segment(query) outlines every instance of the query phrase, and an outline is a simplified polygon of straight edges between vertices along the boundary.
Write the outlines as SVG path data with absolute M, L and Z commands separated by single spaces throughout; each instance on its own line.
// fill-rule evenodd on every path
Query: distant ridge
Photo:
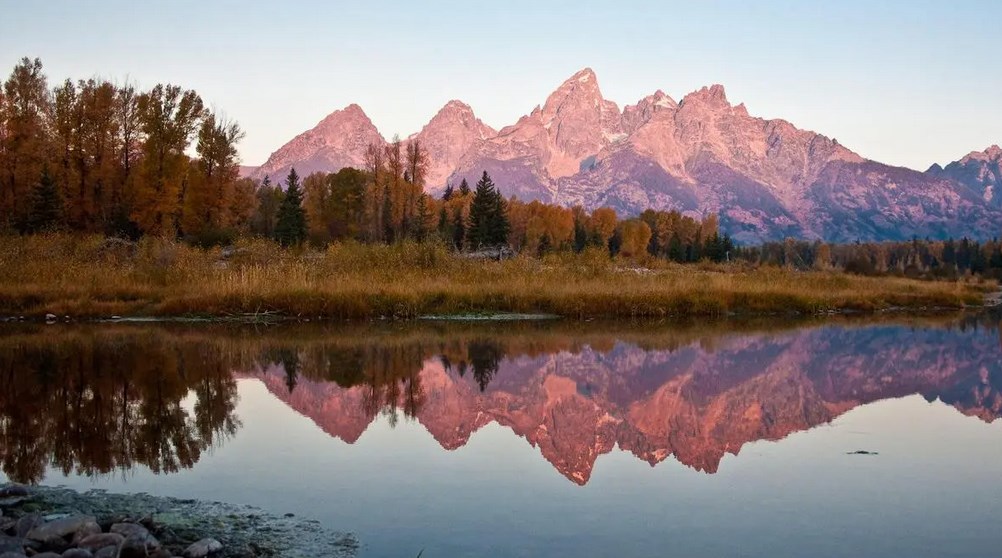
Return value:
M 783 119 L 767 120 L 751 116 L 743 104 L 732 105 L 722 85 L 703 87 L 677 101 L 660 90 L 622 109 L 602 96 L 596 74 L 587 67 L 564 81 L 545 101 L 515 123 L 496 131 L 479 120 L 470 106 L 456 99 L 446 104 L 421 131 L 407 139 L 418 139 L 428 152 L 430 163 L 426 189 L 434 195 L 465 178 L 473 182 L 486 169 L 504 194 L 590 209 L 607 205 L 628 216 L 648 209 L 675 209 L 694 215 L 719 212 L 722 228 L 743 243 L 792 237 L 849 242 L 857 240 L 900 240 L 919 237 L 993 237 L 1002 232 L 1002 206 L 999 146 L 971 154 L 944 168 L 935 166 L 924 173 L 867 160 L 825 135 L 799 129 Z M 366 145 L 387 143 L 361 108 L 354 104 L 331 114 L 275 151 L 261 167 L 244 171 L 247 176 L 280 180 L 293 165 L 302 176 L 318 171 L 334 172 L 345 166 L 363 167 Z

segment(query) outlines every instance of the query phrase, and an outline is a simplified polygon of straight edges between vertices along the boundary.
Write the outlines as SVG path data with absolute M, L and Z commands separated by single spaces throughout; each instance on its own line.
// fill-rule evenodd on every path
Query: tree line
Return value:
M 247 227 L 255 209 L 255 185 L 249 180 L 240 179 L 236 145 L 244 135 L 237 124 L 206 108 L 197 92 L 166 83 L 143 91 L 130 84 L 118 85 L 102 79 L 67 80 L 50 89 L 40 60 L 24 58 L 17 64 L 0 91 L 0 228 L 26 233 L 51 229 L 136 237 L 143 234 L 199 237 Z
M 939 240 L 913 238 L 909 241 L 895 242 L 861 242 L 846 244 L 828 244 L 823 242 L 788 239 L 782 242 L 768 242 L 758 246 L 740 247 L 735 250 L 734 257 L 754 264 L 784 266 L 799 269 L 815 269 L 822 270 L 837 269 L 861 275 L 895 275 L 916 278 L 940 278 L 951 279 L 968 274 L 1002 279 L 1002 242 L 997 238 L 982 242 L 966 238 Z

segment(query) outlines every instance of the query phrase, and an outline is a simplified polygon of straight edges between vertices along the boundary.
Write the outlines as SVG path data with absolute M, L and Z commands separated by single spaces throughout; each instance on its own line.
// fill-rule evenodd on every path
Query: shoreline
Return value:
M 353 534 L 330 530 L 318 522 L 289 514 L 278 516 L 252 506 L 148 495 L 144 493 L 128 494 L 94 490 L 82 492 L 59 486 L 25 486 L 11 485 L 0 486 L 0 495 L 5 491 L 25 495 L 0 498 L 1 553 L 14 550 L 17 545 L 37 551 L 48 548 L 63 550 L 82 540 L 77 529 L 56 531 L 56 536 L 48 542 L 30 542 L 43 537 L 20 532 L 18 525 L 43 520 L 54 529 L 61 523 L 96 523 L 106 530 L 129 532 L 149 529 L 145 534 L 155 537 L 152 543 L 147 537 L 147 548 L 158 547 L 158 553 L 149 556 L 183 556 L 194 558 L 199 552 L 191 550 L 195 543 L 211 539 L 220 542 L 223 548 L 202 554 L 214 558 L 251 558 L 261 556 L 278 556 L 292 558 L 311 558 L 317 556 L 348 558 L 356 556 L 360 546 Z M 124 557 L 124 548 L 129 542 L 118 541 Z M 114 526 L 126 524 L 128 528 Z
M 490 311 L 447 314 L 434 313 L 411 316 L 388 316 L 382 315 L 363 317 L 316 316 L 310 317 L 279 312 L 236 314 L 207 314 L 96 316 L 84 315 L 78 316 L 32 313 L 16 315 L 0 315 L 0 324 L 31 323 L 52 325 L 77 323 L 86 324 L 270 324 L 292 323 L 344 324 L 378 322 L 469 323 L 551 322 L 555 321 L 578 322 L 629 320 L 666 320 L 686 321 L 699 318 L 713 321 L 740 320 L 763 318 L 811 318 L 865 316 L 925 316 L 994 311 L 1002 307 L 1002 291 L 985 294 L 983 305 L 948 306 L 936 305 L 896 306 L 866 309 L 848 307 L 808 312 L 796 310 L 731 311 L 720 313 L 695 313 L 620 315 L 583 315 L 578 317 L 547 313 Z

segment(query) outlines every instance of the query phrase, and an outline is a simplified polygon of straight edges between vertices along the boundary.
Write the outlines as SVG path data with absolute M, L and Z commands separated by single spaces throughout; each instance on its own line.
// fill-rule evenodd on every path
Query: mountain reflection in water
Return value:
M 330 327 L 279 326 L 261 331 L 242 327 L 158 325 L 28 326 L 0 329 L 0 462 L 7 477 L 20 482 L 41 482 L 49 464 L 68 474 L 98 475 L 142 465 L 159 474 L 192 467 L 206 450 L 239 434 L 241 423 L 236 414 L 239 377 L 260 380 L 277 398 L 334 437 L 353 445 L 381 414 L 391 423 L 415 419 L 448 451 L 464 446 L 477 430 L 494 421 L 530 442 L 567 480 L 587 484 L 597 459 L 617 446 L 653 466 L 669 457 L 697 470 L 715 473 L 725 453 L 737 454 L 744 444 L 757 440 L 776 440 L 830 421 L 861 404 L 914 394 L 943 401 L 962 413 L 991 423 L 1002 413 L 1002 368 L 998 322 L 983 317 L 947 321 L 809 323 L 805 324 L 733 323 L 678 326 L 643 324 L 419 324 Z

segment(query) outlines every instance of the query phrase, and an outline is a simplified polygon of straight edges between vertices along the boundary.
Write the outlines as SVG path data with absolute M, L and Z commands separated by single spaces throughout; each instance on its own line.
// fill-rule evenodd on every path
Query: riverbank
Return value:
M 358 543 L 353 536 L 328 530 L 318 523 L 288 515 L 279 517 L 248 506 L 151 496 L 147 494 L 114 494 L 102 491 L 76 492 L 66 488 L 8 485 L 0 488 L 0 554 L 10 557 L 33 553 L 56 552 L 52 556 L 83 558 L 104 556 L 124 558 L 135 556 L 202 558 L 248 558 L 262 556 L 301 558 L 320 556 L 347 558 L 357 555 Z
M 996 284 L 973 281 L 923 281 L 892 277 L 866 277 L 831 271 L 801 271 L 733 265 L 680 265 L 652 259 L 639 261 L 615 260 L 599 251 L 534 258 L 520 257 L 504 261 L 480 261 L 456 256 L 442 246 L 431 244 L 366 245 L 338 244 L 323 250 L 283 250 L 268 242 L 246 241 L 233 248 L 204 250 L 161 239 L 147 239 L 135 244 L 94 237 L 47 236 L 0 238 L 0 316 L 98 318 L 138 316 L 165 317 L 336 319 L 401 318 L 493 313 L 544 314 L 573 319 L 792 314 L 810 315 L 837 312 L 872 312 L 891 309 L 921 310 L 983 306 L 986 294 L 996 290 Z

